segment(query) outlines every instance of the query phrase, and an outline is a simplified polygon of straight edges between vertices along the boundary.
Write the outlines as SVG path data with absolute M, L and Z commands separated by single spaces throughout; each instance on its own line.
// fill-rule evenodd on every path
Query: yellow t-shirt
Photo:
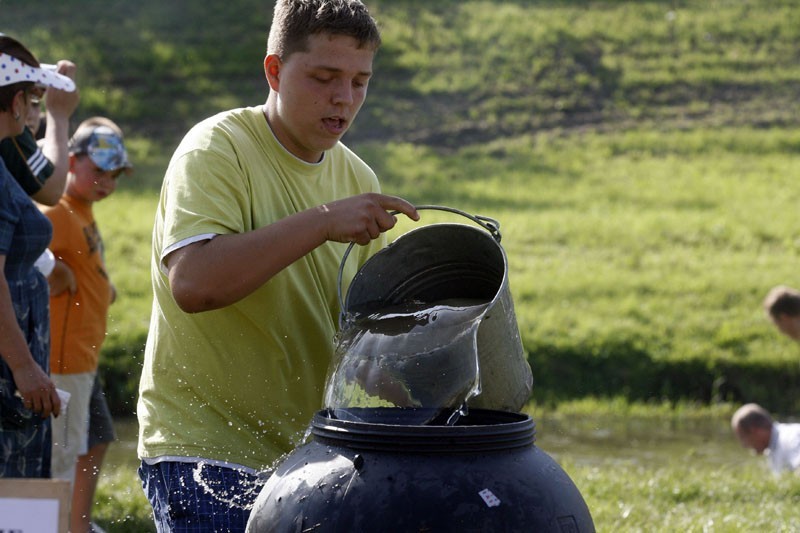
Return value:
M 163 184 L 154 228 L 151 266 L 154 300 L 137 408 L 140 426 L 139 457 L 185 456 L 232 462 L 256 469 L 266 468 L 301 442 L 313 414 L 321 408 L 326 374 L 333 352 L 339 312 L 337 275 L 347 244 L 328 242 L 294 263 L 249 296 L 224 309 L 192 314 L 183 313 L 175 304 L 161 264 L 164 249 L 191 236 L 247 232 L 272 223 L 294 213 L 352 195 L 380 190 L 373 170 L 340 143 L 326 153 L 321 163 L 309 164 L 288 153 L 273 136 L 260 106 L 222 113 L 198 124 L 187 134 L 171 160 Z M 360 264 L 385 244 L 380 238 L 367 247 L 355 247 L 343 273 L 343 280 L 351 280 Z

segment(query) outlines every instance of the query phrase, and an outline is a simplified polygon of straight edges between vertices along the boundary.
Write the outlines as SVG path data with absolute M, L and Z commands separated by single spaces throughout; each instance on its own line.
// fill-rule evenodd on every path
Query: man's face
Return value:
M 800 317 L 785 314 L 781 314 L 773 319 L 774 323 L 781 333 L 796 341 L 800 341 Z
M 754 450 L 757 454 L 762 455 L 769 445 L 771 432 L 769 429 L 763 428 L 753 428 L 748 431 L 738 430 L 736 433 L 739 440 L 743 447 Z
M 265 66 L 272 91 L 268 100 L 267 117 L 275 134 L 284 147 L 300 159 L 313 163 L 319 161 L 324 151 L 333 147 L 345 133 L 355 118 L 366 97 L 368 84 L 372 74 L 372 65 L 375 52 L 372 48 L 358 48 L 358 43 L 354 38 L 340 35 L 320 34 L 309 37 L 308 50 L 304 52 L 296 52 L 283 61 L 273 55 L 266 57 Z

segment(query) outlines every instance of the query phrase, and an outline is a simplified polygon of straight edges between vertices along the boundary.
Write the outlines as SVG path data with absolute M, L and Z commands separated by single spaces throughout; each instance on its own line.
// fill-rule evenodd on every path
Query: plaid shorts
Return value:
M 164 461 L 152 465 L 142 462 L 138 472 L 146 495 L 152 506 L 155 523 L 158 533 L 244 532 L 254 503 L 266 480 L 261 476 L 235 469 L 194 462 L 178 462 Z

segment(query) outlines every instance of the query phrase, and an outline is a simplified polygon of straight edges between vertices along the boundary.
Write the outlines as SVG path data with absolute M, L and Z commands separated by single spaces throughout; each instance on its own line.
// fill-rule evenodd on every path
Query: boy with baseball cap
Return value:
M 53 423 L 53 477 L 75 481 L 77 459 L 88 451 L 90 405 L 98 364 L 98 357 L 105 335 L 108 308 L 115 298 L 115 292 L 105 268 L 102 239 L 93 215 L 92 205 L 115 192 L 118 176 L 133 172 L 119 127 L 108 118 L 94 117 L 81 123 L 70 141 L 69 172 L 65 191 L 57 205 L 43 211 L 53 224 L 53 238 L 50 247 L 56 258 L 56 264 L 49 280 L 51 289 L 50 304 L 52 329 L 50 367 L 52 379 L 58 387 L 71 393 L 67 417 Z M 73 509 L 71 531 L 88 531 L 88 512 Z

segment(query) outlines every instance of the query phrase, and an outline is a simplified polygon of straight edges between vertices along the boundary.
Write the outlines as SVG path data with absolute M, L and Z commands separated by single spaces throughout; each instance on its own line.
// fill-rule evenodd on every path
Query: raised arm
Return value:
M 46 90 L 46 118 L 47 122 L 42 152 L 54 165 L 53 173 L 38 192 L 32 195 L 33 199 L 44 205 L 55 205 L 63 193 L 69 168 L 69 153 L 68 148 L 69 136 L 69 120 L 76 108 L 80 98 L 78 90 L 71 92 L 62 91 L 51 87 Z M 71 61 L 61 60 L 57 66 L 57 71 L 74 79 L 76 67 Z
M 353 242 L 364 245 L 396 225 L 396 219 L 389 211 L 397 211 L 416 221 L 419 217 L 415 207 L 403 199 L 376 193 L 367 193 L 326 204 L 294 214 L 272 224 L 247 233 L 221 235 L 212 239 L 192 244 L 174 251 L 165 258 L 172 293 L 179 306 L 186 312 L 199 312 L 221 308 L 232 304 L 249 295 L 279 272 L 326 241 Z

